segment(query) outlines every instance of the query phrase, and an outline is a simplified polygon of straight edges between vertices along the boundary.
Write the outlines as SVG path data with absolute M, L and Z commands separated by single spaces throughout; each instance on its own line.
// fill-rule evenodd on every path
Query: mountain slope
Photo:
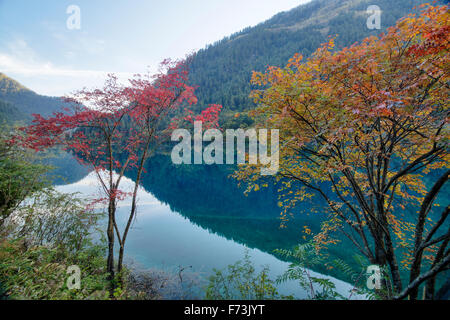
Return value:
M 250 79 L 253 70 L 262 71 L 269 65 L 282 66 L 296 53 L 300 51 L 306 58 L 331 36 L 338 35 L 336 42 L 337 47 L 348 46 L 370 35 L 377 35 L 385 31 L 387 27 L 394 25 L 398 19 L 413 11 L 413 7 L 426 2 L 422 0 L 314 0 L 309 3 L 276 15 L 269 20 L 251 28 L 246 29 L 222 40 L 198 52 L 191 63 L 191 73 L 190 78 L 193 84 L 198 86 L 197 95 L 199 99 L 199 108 L 211 103 L 218 103 L 223 105 L 230 120 L 235 112 L 248 110 L 253 104 L 248 97 L 251 90 Z M 370 5 L 377 5 L 382 9 L 381 24 L 381 30 L 368 30 L 367 25 L 367 20 L 369 16 L 366 11 Z M 441 3 L 446 1 L 437 1 Z
M 5 122 L 8 123 L 19 121 L 26 119 L 27 117 L 21 112 L 13 105 L 9 103 L 0 100 L 0 125 Z
M 60 98 L 54 97 L 50 97 L 39 95 L 23 86 L 21 84 L 2 73 L 0 73 L 0 101 L 9 104 L 9 107 L 13 106 L 20 112 L 29 118 L 31 114 L 40 114 L 44 116 L 50 115 L 55 111 L 60 110 L 64 103 Z

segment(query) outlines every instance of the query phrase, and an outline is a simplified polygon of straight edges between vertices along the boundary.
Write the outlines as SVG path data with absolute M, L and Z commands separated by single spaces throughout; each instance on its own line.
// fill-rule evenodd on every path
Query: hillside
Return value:
M 329 36 L 339 35 L 336 41 L 337 47 L 348 46 L 371 35 L 378 35 L 394 24 L 400 18 L 413 11 L 412 8 L 427 1 L 419 0 L 314 0 L 308 4 L 302 5 L 287 12 L 279 13 L 269 20 L 251 28 L 246 29 L 222 40 L 199 51 L 191 64 L 191 81 L 199 87 L 197 93 L 199 100 L 199 107 L 212 103 L 222 104 L 228 112 L 230 120 L 235 112 L 242 112 L 253 106 L 248 96 L 251 90 L 250 79 L 253 70 L 262 71 L 268 65 L 282 66 L 298 51 L 306 57 L 316 50 L 320 44 L 326 42 Z M 366 25 L 369 16 L 366 12 L 369 5 L 377 5 L 382 9 L 381 30 L 369 30 Z M 243 117 L 239 121 L 249 121 Z
M 27 118 L 24 114 L 19 111 L 15 106 L 9 103 L 0 100 L 0 125 L 4 122 L 8 122 L 8 123 L 22 120 Z
M 55 110 L 60 110 L 62 106 L 62 102 L 60 98 L 54 97 L 43 96 L 35 93 L 9 77 L 2 73 L 0 73 L 0 100 L 4 103 L 8 104 L 8 108 L 14 107 L 19 112 L 30 118 L 30 114 L 40 114 L 46 116 L 51 115 Z

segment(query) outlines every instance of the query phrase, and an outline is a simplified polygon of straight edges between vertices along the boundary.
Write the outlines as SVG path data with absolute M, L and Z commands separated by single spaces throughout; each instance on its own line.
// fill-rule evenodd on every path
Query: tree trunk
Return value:
M 427 281 L 425 288 L 424 287 L 425 292 L 424 296 L 424 300 L 434 300 L 435 294 L 435 290 L 436 276 Z
M 108 225 L 107 230 L 108 248 L 107 265 L 108 279 L 111 285 L 110 288 L 110 293 L 113 293 L 115 288 L 114 285 L 115 272 L 114 271 L 114 242 L 115 238 L 114 231 L 114 222 L 115 208 L 114 199 L 109 201 L 108 212 Z
M 392 280 L 394 289 L 395 289 L 396 293 L 400 293 L 402 290 L 402 285 L 401 278 L 398 265 L 393 246 L 392 242 L 389 235 L 387 235 L 386 238 L 387 256 L 386 256 L 389 266 L 391 273 Z
M 424 199 L 422 203 L 421 208 L 418 215 L 418 220 L 416 224 L 415 236 L 414 255 L 414 259 L 411 267 L 410 274 L 410 282 L 413 282 L 420 275 L 424 248 L 420 247 L 424 241 L 423 236 L 427 216 L 437 196 L 441 189 L 448 180 L 450 170 L 447 170 L 439 179 L 434 185 Z M 419 287 L 411 289 L 409 297 L 411 301 L 417 299 Z M 429 281 L 434 293 L 434 283 L 432 286 L 432 280 Z M 426 293 L 427 296 L 431 293 Z
M 120 277 L 120 281 L 122 282 L 122 276 L 121 274 L 123 266 L 124 247 L 124 245 L 126 244 L 122 243 L 120 246 L 119 250 L 118 267 L 118 273 Z
M 137 205 L 137 194 L 139 189 L 141 178 L 145 163 L 147 159 L 148 155 L 148 149 L 150 144 L 151 138 L 151 134 L 147 139 L 144 151 L 139 163 L 138 171 L 134 187 L 132 199 L 132 204 L 129 218 L 126 225 L 123 235 L 119 251 L 118 270 L 119 274 L 121 273 L 123 266 L 123 262 L 124 250 L 125 244 L 130 227 L 134 217 L 135 217 Z M 122 275 L 120 275 L 121 279 L 120 280 L 122 283 Z

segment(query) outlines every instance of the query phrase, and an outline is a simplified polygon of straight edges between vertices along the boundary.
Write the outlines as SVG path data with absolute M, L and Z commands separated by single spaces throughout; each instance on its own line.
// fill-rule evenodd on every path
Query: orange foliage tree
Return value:
M 280 170 L 277 178 L 283 182 L 291 197 L 281 204 L 286 211 L 301 199 L 311 195 L 318 195 L 327 202 L 330 222 L 315 238 L 318 245 L 331 242 L 329 232 L 339 228 L 371 263 L 386 267 L 389 280 L 385 284 L 389 297 L 400 299 L 408 297 L 416 300 L 419 286 L 426 281 L 427 297 L 432 298 L 437 274 L 447 270 L 450 263 L 448 217 L 449 209 L 448 205 L 436 219 L 430 219 L 430 211 L 438 195 L 449 178 L 448 163 L 449 39 L 450 31 L 448 6 L 425 6 L 420 15 L 410 15 L 402 19 L 385 34 L 365 39 L 362 43 L 340 50 L 334 50 L 334 39 L 323 45 L 304 63 L 300 54 L 295 55 L 284 68 L 270 67 L 263 73 L 254 72 L 252 83 L 264 87 L 251 93 L 259 107 L 253 112 L 257 126 L 280 129 Z M 254 189 L 260 179 L 258 167 L 246 165 L 240 168 L 235 175 L 238 179 L 249 183 L 249 189 Z M 417 212 L 411 220 L 402 218 L 402 213 L 412 209 Z M 407 268 L 409 275 L 406 285 L 402 280 L 400 268 Z M 435 179 L 431 185 L 423 183 L 425 174 Z

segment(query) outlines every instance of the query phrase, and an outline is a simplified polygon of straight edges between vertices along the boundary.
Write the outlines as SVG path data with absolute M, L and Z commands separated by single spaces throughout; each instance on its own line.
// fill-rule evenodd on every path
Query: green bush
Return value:
M 363 281 L 368 278 L 364 277 L 368 262 L 359 256 L 354 256 L 355 261 L 360 268 L 356 270 L 344 261 L 339 259 L 330 260 L 328 255 L 317 251 L 313 242 L 308 242 L 297 246 L 292 250 L 275 250 L 276 253 L 292 261 L 287 269 L 282 275 L 277 278 L 277 283 L 282 283 L 290 280 L 297 281 L 300 287 L 307 292 L 308 299 L 313 300 L 347 300 L 351 297 L 344 296 L 336 291 L 336 286 L 332 281 L 327 278 L 320 278 L 312 276 L 310 270 L 315 268 L 319 265 L 328 266 L 337 269 L 342 274 L 351 279 L 351 283 L 354 287 L 353 294 L 359 294 L 364 295 L 369 299 L 375 299 L 374 293 L 364 288 Z
M 209 279 L 209 284 L 206 291 L 206 299 L 211 300 L 267 300 L 280 298 L 274 285 L 274 281 L 269 278 L 268 274 L 269 270 L 268 267 L 264 267 L 258 274 L 250 259 L 248 252 L 246 252 L 243 260 L 238 261 L 234 264 L 228 266 L 226 272 L 224 271 L 214 269 L 214 274 Z
M 8 128 L 3 128 L 0 132 L 0 236 L 7 231 L 4 225 L 5 221 L 7 221 L 9 217 L 26 198 L 48 186 L 48 182 L 44 177 L 50 168 L 39 164 L 32 163 L 32 154 L 23 149 L 8 142 L 11 138 L 14 132 L 13 130 L 9 131 Z
M 17 238 L 24 238 L 30 246 L 44 246 L 59 247 L 69 253 L 75 254 L 90 243 L 91 233 L 98 231 L 96 228 L 98 221 L 102 216 L 91 209 L 75 194 L 66 194 L 58 192 L 50 188 L 35 194 L 34 197 L 18 207 L 12 216 L 16 225 L 15 231 L 11 234 Z
M 0 244 L 0 280 L 8 299 L 44 300 L 93 299 L 102 299 L 108 297 L 108 292 L 103 288 L 107 288 L 107 275 L 104 269 L 105 263 L 101 257 L 102 248 L 95 246 L 83 249 L 73 256 L 61 251 L 61 248 L 51 248 L 43 246 L 27 247 L 24 240 L 3 240 Z M 81 290 L 70 290 L 67 285 L 68 276 L 67 268 L 72 265 L 77 265 L 81 270 Z

